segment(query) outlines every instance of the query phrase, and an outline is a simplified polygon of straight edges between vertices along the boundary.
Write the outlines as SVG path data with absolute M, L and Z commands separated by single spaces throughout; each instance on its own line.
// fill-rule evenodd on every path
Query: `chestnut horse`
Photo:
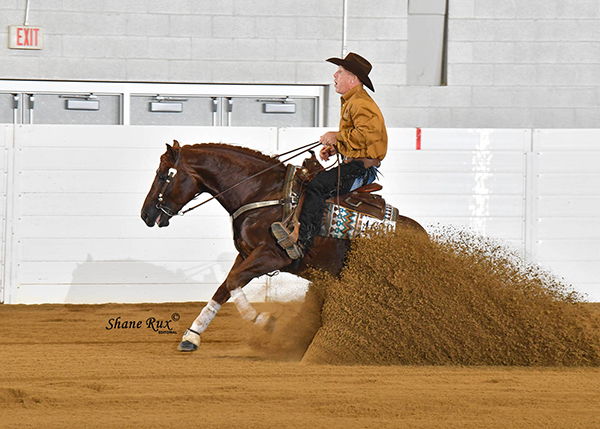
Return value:
M 167 227 L 173 216 L 180 214 L 185 205 L 199 195 L 206 192 L 215 197 L 231 217 L 239 208 L 250 203 L 282 199 L 287 166 L 277 159 L 243 147 L 221 144 L 200 144 L 180 146 L 176 140 L 161 157 L 155 178 L 141 210 L 141 217 L 148 226 Z M 257 313 L 248 301 L 241 288 L 255 278 L 278 270 L 291 273 L 302 277 L 308 267 L 324 270 L 334 275 L 339 274 L 351 241 L 319 236 L 315 237 L 310 250 L 303 258 L 293 261 L 277 243 L 270 230 L 271 223 L 282 220 L 282 206 L 267 206 L 246 211 L 232 220 L 235 247 L 239 252 L 231 269 L 224 281 L 184 335 L 179 347 L 181 351 L 195 351 L 200 343 L 200 335 L 207 327 L 223 304 L 232 298 L 243 318 L 266 329 L 272 328 L 275 319 L 268 313 Z M 407 217 L 399 216 L 396 226 L 424 230 L 417 222 Z

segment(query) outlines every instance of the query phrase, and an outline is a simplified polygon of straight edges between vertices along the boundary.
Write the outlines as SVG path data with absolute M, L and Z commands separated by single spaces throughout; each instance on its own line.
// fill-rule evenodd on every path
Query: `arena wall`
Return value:
M 3 210 L 2 295 L 4 303 L 69 303 L 206 301 L 224 279 L 235 257 L 229 216 L 215 201 L 172 221 L 168 228 L 147 228 L 138 215 L 166 143 L 176 139 L 182 144 L 205 142 L 225 142 L 249 147 L 274 155 L 316 140 L 327 128 L 273 128 L 53 125 L 2 125 L 0 135 L 4 165 L 2 206 Z M 600 263 L 600 164 L 599 130 L 464 129 L 389 128 L 390 149 L 382 168 L 383 195 L 405 215 L 413 218 L 431 230 L 447 225 L 462 226 L 497 240 L 529 261 L 540 264 L 595 301 L 600 301 L 598 270 Z M 307 284 L 291 275 L 258 278 L 246 289 L 254 301 L 282 301 L 302 298 Z
M 5 0 L 0 5 L 0 74 L 1 79 L 83 81 L 315 85 L 330 84 L 335 67 L 325 62 L 326 58 L 342 55 L 345 34 L 346 50 L 361 53 L 374 64 L 372 78 L 376 89 L 375 98 L 381 106 L 390 127 L 461 128 L 600 128 L 600 3 L 596 0 L 529 0 L 524 2 L 483 0 L 448 0 L 446 16 L 432 6 L 446 10 L 444 0 L 382 0 L 374 3 L 357 0 L 320 1 L 258 0 L 182 1 L 141 0 L 126 1 L 30 1 L 29 24 L 44 28 L 44 50 L 8 50 L 8 25 L 22 25 L 26 0 Z M 424 25 L 448 23 L 445 38 L 444 77 L 439 84 L 414 84 L 409 75 L 413 59 L 424 60 L 418 55 L 409 55 L 411 45 L 421 49 L 422 31 L 409 32 L 409 25 L 436 13 Z M 327 105 L 328 126 L 336 126 L 339 110 L 338 96 L 330 87 Z M 425 5 L 415 11 L 414 4 Z

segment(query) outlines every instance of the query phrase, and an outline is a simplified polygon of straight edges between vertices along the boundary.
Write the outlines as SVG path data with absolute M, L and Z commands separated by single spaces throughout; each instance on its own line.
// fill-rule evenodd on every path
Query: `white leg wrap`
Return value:
M 255 320 L 258 315 L 256 311 L 251 305 L 248 300 L 241 288 L 237 288 L 230 292 L 232 299 L 236 305 L 243 319 L 251 322 Z
M 257 326 L 264 329 L 270 319 L 270 313 L 265 312 L 261 312 L 256 318 L 255 323 Z
M 210 300 L 193 323 L 190 329 L 194 330 L 198 333 L 204 332 L 222 306 L 213 300 Z

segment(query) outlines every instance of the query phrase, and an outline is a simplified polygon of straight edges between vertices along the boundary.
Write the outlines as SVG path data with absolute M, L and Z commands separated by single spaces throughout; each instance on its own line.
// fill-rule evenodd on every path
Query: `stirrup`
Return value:
M 286 251 L 289 257 L 294 260 L 302 258 L 303 254 L 303 252 L 301 246 L 297 244 L 293 244 L 291 247 L 285 248 Z
M 276 222 L 271 225 L 271 231 L 273 235 L 277 240 L 278 245 L 283 248 L 291 259 L 298 259 L 302 257 L 303 253 L 301 247 L 297 243 L 292 240 L 290 236 L 291 234 L 282 222 Z

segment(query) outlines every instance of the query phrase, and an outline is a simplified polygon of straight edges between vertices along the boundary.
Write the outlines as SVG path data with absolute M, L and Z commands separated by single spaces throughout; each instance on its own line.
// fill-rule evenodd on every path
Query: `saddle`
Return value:
M 327 208 L 323 215 L 323 221 L 318 235 L 329 237 L 345 239 L 356 237 L 374 224 L 394 225 L 397 218 L 397 209 L 387 204 L 381 196 L 372 193 L 382 189 L 381 185 L 374 183 L 361 187 L 347 194 L 333 197 L 325 201 Z M 289 258 L 296 259 L 302 258 L 303 249 L 290 238 L 293 230 L 297 235 L 298 219 L 299 213 L 302 206 L 304 194 L 303 190 L 318 172 L 325 170 L 317 160 L 313 150 L 311 156 L 303 161 L 302 167 L 288 165 L 284 187 L 283 217 L 281 222 L 274 222 L 271 226 L 271 231 L 281 247 L 287 251 Z
M 338 205 L 350 210 L 358 212 L 362 214 L 382 220 L 384 219 L 386 212 L 386 201 L 379 195 L 371 193 L 381 190 L 382 186 L 373 182 L 372 184 L 361 187 L 345 195 L 340 195 L 339 202 L 337 197 L 332 197 L 326 201 L 327 204 Z

